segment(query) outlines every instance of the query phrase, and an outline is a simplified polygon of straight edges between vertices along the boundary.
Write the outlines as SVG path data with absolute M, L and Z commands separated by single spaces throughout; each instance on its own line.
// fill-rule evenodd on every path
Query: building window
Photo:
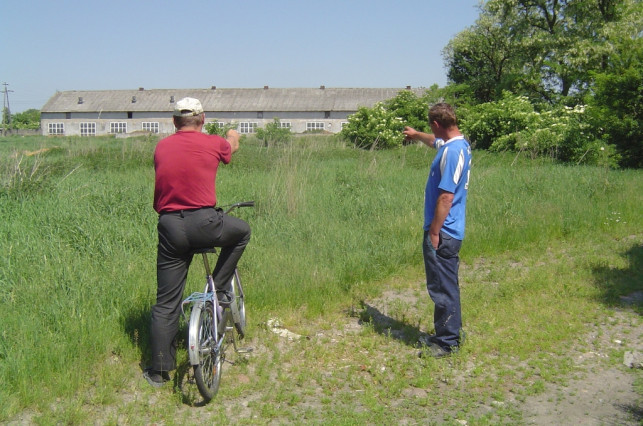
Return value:
M 280 122 L 279 125 L 280 128 L 286 128 L 291 129 L 292 125 L 291 126 L 291 122 Z
M 110 125 L 110 133 L 126 133 L 127 131 L 127 123 L 125 122 L 111 122 Z
M 159 122 L 144 122 L 143 121 L 142 126 L 143 131 L 146 131 L 152 133 L 159 133 Z
M 324 130 L 325 126 L 323 122 L 307 122 L 306 125 L 306 131 L 316 132 Z
M 257 128 L 257 123 L 255 122 L 241 122 L 239 125 L 239 132 L 243 134 L 255 133 Z
M 64 133 L 64 124 L 62 123 L 49 123 L 48 126 L 48 134 L 51 135 L 63 135 Z
M 96 134 L 96 123 L 92 122 L 88 122 L 90 123 L 80 123 L 80 132 L 81 136 L 95 136 Z

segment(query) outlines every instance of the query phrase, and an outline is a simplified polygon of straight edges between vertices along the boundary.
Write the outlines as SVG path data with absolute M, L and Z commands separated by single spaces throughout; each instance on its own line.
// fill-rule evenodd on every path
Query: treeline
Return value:
M 10 114 L 7 108 L 5 107 L 2 117 L 2 127 L 6 129 L 31 129 L 35 130 L 40 128 L 40 111 L 36 109 L 28 109 L 23 112 L 14 114 Z
M 431 87 L 420 99 L 407 92 L 374 107 L 361 109 L 345 127 L 343 134 L 358 145 L 383 147 L 401 145 L 400 128 L 407 123 L 426 130 L 426 104 L 444 100 L 458 107 L 461 128 L 476 147 L 484 149 L 525 151 L 535 156 L 548 155 L 563 161 L 640 168 L 643 164 L 643 3 L 638 0 L 489 0 L 480 5 L 480 14 L 474 25 L 456 35 L 443 50 L 449 84 L 444 88 Z M 385 122 L 390 132 L 378 132 Z

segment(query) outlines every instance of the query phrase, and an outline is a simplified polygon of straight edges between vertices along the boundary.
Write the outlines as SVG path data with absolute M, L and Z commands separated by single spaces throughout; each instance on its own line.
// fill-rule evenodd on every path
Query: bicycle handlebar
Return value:
M 236 203 L 232 205 L 226 210 L 225 211 L 226 214 L 236 208 L 247 207 L 254 207 L 255 203 L 254 201 L 245 201 L 247 202 L 242 202 Z

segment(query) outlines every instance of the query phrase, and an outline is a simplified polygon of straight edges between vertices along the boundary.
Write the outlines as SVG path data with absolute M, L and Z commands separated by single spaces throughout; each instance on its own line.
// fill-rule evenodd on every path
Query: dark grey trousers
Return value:
M 190 211 L 180 211 L 160 214 L 158 222 L 157 281 L 157 300 L 151 311 L 151 368 L 160 371 L 169 371 L 176 368 L 176 340 L 181 312 L 181 304 L 189 266 L 192 259 L 192 252 L 197 249 L 217 247 L 221 248 L 213 273 L 214 282 L 217 289 L 228 289 L 236 266 L 250 239 L 250 227 L 245 221 L 225 214 L 214 207 Z
M 440 231 L 440 240 L 437 250 L 432 246 L 429 233 L 425 230 L 423 238 L 423 251 L 427 282 L 426 283 L 428 292 L 435 305 L 434 316 L 435 337 L 433 341 L 448 351 L 461 344 L 461 331 L 462 325 L 459 280 L 458 276 L 459 266 L 459 253 L 462 242 Z

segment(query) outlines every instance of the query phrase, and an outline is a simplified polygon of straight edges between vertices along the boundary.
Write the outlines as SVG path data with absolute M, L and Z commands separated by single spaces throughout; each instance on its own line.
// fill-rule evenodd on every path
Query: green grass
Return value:
M 237 211 L 251 226 L 254 234 L 240 265 L 247 295 L 250 334 L 266 349 L 225 375 L 218 401 L 206 409 L 235 422 L 234 407 L 263 422 L 329 421 L 334 423 L 422 421 L 428 408 L 442 406 L 446 422 L 460 417 L 482 424 L 519 418 L 515 410 L 505 408 L 488 418 L 475 411 L 480 402 L 539 393 L 549 383 L 564 381 L 574 369 L 566 352 L 580 340 L 589 326 L 601 323 L 621 302 L 621 296 L 642 290 L 643 226 L 640 204 L 643 185 L 642 171 L 563 166 L 546 160 L 530 161 L 508 155 L 475 151 L 469 197 L 467 234 L 461 254 L 464 320 L 469 338 L 461 354 L 447 364 L 416 359 L 411 340 L 431 328 L 432 306 L 422 286 L 421 233 L 424 183 L 434 152 L 418 145 L 381 153 L 353 149 L 333 137 L 296 138 L 291 145 L 265 148 L 256 140 L 246 139 L 230 165 L 220 168 L 217 186 L 220 205 L 255 199 L 257 208 Z M 154 139 L 72 138 L 0 138 L 0 325 L 0 422 L 29 411 L 37 422 L 84 423 L 100 413 L 106 423 L 188 422 L 192 415 L 181 408 L 199 398 L 176 389 L 161 394 L 161 403 L 126 404 L 112 412 L 106 408 L 122 405 L 120 394 L 154 394 L 138 381 L 138 365 L 147 363 L 149 310 L 155 299 L 156 214 L 152 209 Z M 391 302 L 386 312 L 406 337 L 397 339 L 363 307 L 386 291 L 417 294 L 417 303 Z M 261 326 L 276 316 L 292 331 L 315 337 L 286 347 Z M 353 315 L 371 321 L 356 333 L 339 332 Z M 202 270 L 196 261 L 189 276 L 188 291 L 200 290 Z M 411 399 L 409 389 L 424 389 Z

